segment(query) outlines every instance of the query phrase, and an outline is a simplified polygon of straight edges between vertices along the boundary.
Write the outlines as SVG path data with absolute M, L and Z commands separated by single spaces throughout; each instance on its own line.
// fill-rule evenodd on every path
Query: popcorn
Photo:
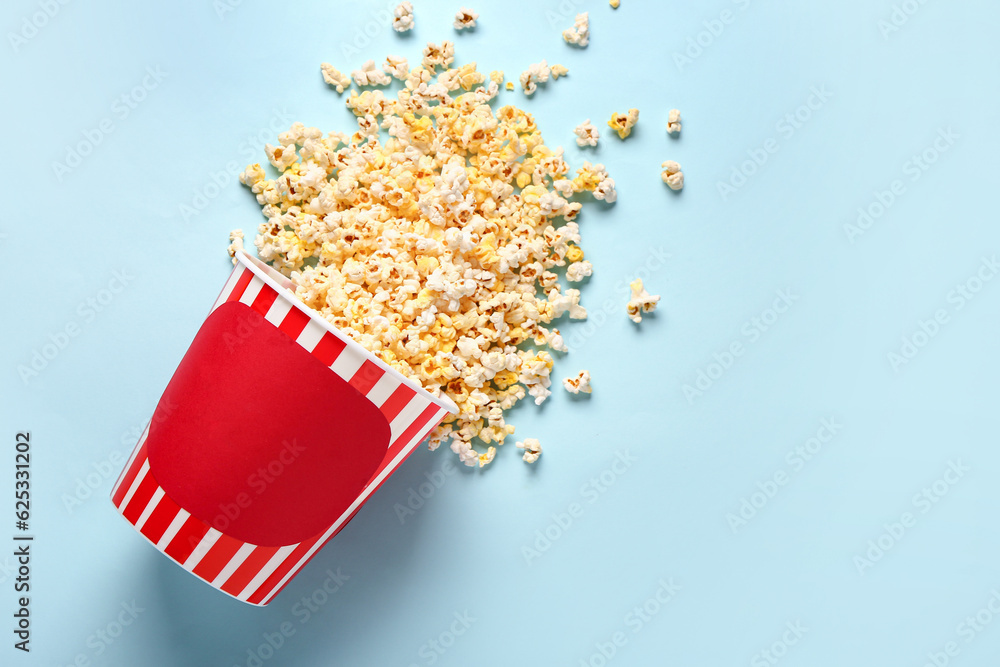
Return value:
M 569 393 L 574 394 L 584 393 L 589 394 L 592 392 L 590 381 L 591 380 L 589 371 L 583 370 L 578 373 L 575 377 L 563 379 L 563 383 L 564 387 Z
M 532 115 L 512 106 L 490 106 L 504 79 L 502 72 L 480 73 L 473 62 L 453 69 L 454 46 L 446 42 L 425 48 L 423 61 L 407 71 L 405 60 L 390 55 L 381 71 L 368 62 L 361 70 L 365 82 L 395 76 L 404 86 L 394 98 L 379 90 L 352 91 L 345 103 L 357 117 L 357 132 L 327 134 L 297 122 L 265 151 L 280 175 L 270 180 L 258 163 L 248 166 L 239 177 L 257 198 L 265 218 L 254 240 L 259 257 L 289 278 L 298 297 L 365 349 L 433 394 L 450 396 L 459 408 L 430 436 L 431 449 L 446 443 L 466 466 L 487 466 L 515 427 L 505 421 L 505 412 L 528 396 L 538 405 L 551 395 L 554 354 L 568 349 L 554 322 L 558 317 L 587 318 L 579 289 L 564 288 L 555 267 L 565 266 L 568 285 L 593 273 L 580 245 L 579 196 L 590 192 L 596 200 L 615 201 L 614 184 L 603 165 L 586 163 L 573 174 L 561 150 L 546 146 Z M 526 449 L 527 459 L 536 460 L 541 447 Z M 548 66 L 537 65 L 533 85 Z M 234 232 L 230 249 L 237 253 L 238 238 Z
M 456 30 L 473 29 L 476 27 L 476 20 L 478 19 L 479 15 L 470 9 L 464 7 L 459 9 L 455 16 L 455 19 L 453 25 Z
M 569 71 L 568 68 L 560 64 L 556 64 L 550 67 L 551 76 L 553 80 L 557 80 L 561 76 L 567 76 Z
M 681 133 L 681 116 L 680 111 L 676 109 L 673 109 L 669 111 L 667 130 L 669 134 L 675 135 Z
M 587 119 L 573 130 L 577 137 L 576 141 L 578 145 L 582 147 L 587 146 L 596 147 L 600 137 L 598 129 L 591 123 L 590 119 Z
M 663 170 L 661 176 L 662 180 L 673 190 L 677 191 L 682 189 L 684 184 L 684 176 L 680 166 L 676 161 L 669 160 L 662 163 Z
M 630 135 L 632 128 L 637 122 L 639 114 L 639 110 L 634 108 L 629 110 L 626 114 L 618 113 L 613 113 L 611 120 L 608 121 L 608 126 L 617 132 L 620 138 L 624 139 Z
M 525 450 L 522 459 L 528 463 L 536 463 L 542 452 L 542 448 L 538 440 L 533 438 L 527 438 L 522 442 L 517 442 L 516 445 L 518 449 Z
M 612 8 L 615 9 L 619 8 L 620 4 L 620 0 L 609 0 L 609 3 Z
M 411 2 L 404 0 L 394 9 L 393 29 L 401 33 L 411 30 L 414 26 L 413 8 Z
M 515 90 L 515 86 L 513 82 L 508 81 L 505 85 L 506 90 L 511 91 Z
M 520 83 L 525 94 L 529 96 L 533 94 L 537 89 L 537 83 L 543 83 L 548 80 L 551 72 L 546 60 L 543 60 L 539 63 L 530 65 L 529 68 L 520 75 Z
M 354 81 L 359 87 L 370 86 L 388 86 L 391 82 L 391 77 L 386 73 L 378 68 L 373 60 L 368 60 L 363 65 L 361 69 L 352 71 L 351 75 Z
M 642 321 L 642 313 L 649 313 L 654 311 L 661 297 L 657 295 L 651 295 L 645 290 L 641 279 L 637 279 L 630 284 L 631 292 L 631 298 L 627 305 L 627 310 L 629 317 L 633 322 L 638 323 Z
M 230 246 L 228 248 L 228 254 L 232 258 L 232 262 L 235 266 L 237 264 L 236 253 L 244 249 L 243 241 L 244 237 L 244 234 L 242 230 L 237 229 L 230 232 L 229 238 L 231 242 Z
M 565 30 L 562 34 L 565 41 L 570 44 L 585 48 L 589 43 L 589 14 L 585 12 L 576 16 L 573 27 Z
M 351 79 L 328 63 L 321 63 L 321 70 L 323 78 L 326 83 L 335 87 L 338 93 L 343 93 L 346 88 L 350 86 Z

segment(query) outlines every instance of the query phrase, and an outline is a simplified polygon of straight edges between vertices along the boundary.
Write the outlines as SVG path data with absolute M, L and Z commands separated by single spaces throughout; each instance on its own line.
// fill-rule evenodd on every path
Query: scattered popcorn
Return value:
M 673 109 L 669 112 L 667 129 L 668 133 L 675 135 L 680 133 L 681 129 L 681 118 L 680 111 L 676 109 Z
M 551 72 L 546 60 L 543 60 L 539 63 L 530 65 L 528 69 L 520 75 L 520 81 L 524 94 L 531 96 L 537 89 L 537 83 L 543 83 L 548 80 Z
M 516 88 L 513 82 L 508 81 L 505 86 L 508 91 L 512 91 Z
M 531 115 L 513 106 L 491 107 L 503 78 L 503 73 L 480 74 L 473 63 L 452 69 L 453 44 L 425 48 L 423 62 L 405 72 L 402 58 L 388 57 L 383 73 L 366 64 L 362 69 L 366 81 L 389 72 L 404 83 L 395 98 L 380 89 L 353 91 L 345 103 L 357 118 L 357 132 L 324 134 L 299 122 L 279 136 L 280 146 L 266 146 L 267 157 L 281 174 L 269 180 L 259 164 L 249 165 L 239 178 L 255 195 L 265 217 L 254 240 L 259 257 L 290 278 L 299 299 L 384 362 L 436 395 L 448 395 L 460 409 L 431 434 L 430 448 L 446 443 L 466 466 L 487 465 L 515 427 L 505 421 L 505 412 L 529 395 L 537 405 L 551 395 L 553 354 L 568 349 L 555 323 L 558 318 L 586 319 L 579 289 L 563 287 L 555 268 L 565 267 L 569 285 L 591 274 L 592 266 L 584 258 L 577 218 L 583 203 L 569 200 L 586 193 L 609 202 L 616 200 L 614 183 L 603 166 L 586 163 L 573 175 L 561 149 L 547 147 Z M 525 460 L 535 461 L 541 451 L 536 441 L 525 449 Z
M 342 73 L 328 63 L 321 63 L 321 71 L 325 82 L 330 85 L 335 86 L 337 93 L 343 93 L 346 88 L 350 86 L 351 80 L 348 76 Z
M 524 449 L 523 460 L 528 463 L 533 463 L 537 461 L 542 452 L 542 448 L 538 440 L 533 438 L 527 438 L 522 442 L 517 442 L 516 445 L 518 449 Z
M 557 80 L 561 76 L 566 76 L 569 72 L 568 68 L 560 64 L 556 64 L 550 67 L 551 76 L 553 80 Z
M 562 34 L 566 42 L 583 48 L 589 44 L 589 16 L 587 12 L 576 15 L 573 27 L 565 30 Z
M 244 237 L 243 231 L 238 229 L 230 232 L 229 238 L 231 243 L 228 249 L 228 254 L 232 258 L 232 262 L 235 266 L 237 264 L 236 253 L 244 249 L 243 241 Z
M 620 4 L 620 0 L 609 0 L 609 3 L 612 8 L 615 9 L 619 8 Z
M 639 114 L 639 110 L 634 108 L 629 110 L 626 114 L 618 113 L 613 113 L 611 120 L 608 121 L 608 126 L 616 131 L 621 139 L 624 139 L 630 135 L 632 128 L 637 122 Z
M 677 191 L 682 189 L 684 184 L 684 175 L 679 164 L 671 159 L 662 163 L 663 170 L 661 176 L 662 180 L 673 190 Z
M 627 305 L 627 310 L 629 317 L 633 322 L 638 323 L 642 321 L 642 313 L 649 313 L 654 311 L 660 299 L 659 295 L 651 295 L 645 290 L 641 279 L 637 279 L 630 284 L 631 292 L 631 298 Z
M 600 137 L 598 129 L 591 123 L 589 118 L 575 128 L 574 131 L 577 137 L 576 141 L 578 145 L 582 147 L 587 146 L 596 147 Z
M 411 30 L 414 26 L 413 8 L 411 2 L 404 0 L 395 8 L 394 12 L 393 27 L 396 31 L 401 33 Z
M 476 20 L 478 19 L 479 15 L 470 9 L 463 7 L 456 14 L 453 26 L 456 30 L 471 29 L 476 28 Z
M 386 59 L 383 69 L 385 72 L 400 81 L 405 81 L 409 75 L 409 71 L 407 59 L 402 57 L 389 55 Z
M 377 68 L 374 60 L 368 60 L 363 65 L 361 69 L 352 71 L 351 75 L 356 85 L 360 87 L 371 86 L 388 86 L 391 82 L 391 77 L 385 72 Z
M 584 393 L 588 394 L 592 393 L 592 388 L 590 384 L 590 375 L 588 370 L 582 370 L 574 378 L 567 378 L 563 380 L 564 387 L 569 393 L 574 394 Z

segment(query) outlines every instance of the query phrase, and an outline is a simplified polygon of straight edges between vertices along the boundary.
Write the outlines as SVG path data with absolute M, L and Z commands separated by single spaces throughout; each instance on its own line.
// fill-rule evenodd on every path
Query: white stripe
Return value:
M 144 478 L 149 468 L 148 457 L 143 463 L 131 486 L 119 506 L 120 511 L 124 512 L 133 496 Z
M 355 352 L 349 348 L 345 347 L 330 367 L 333 371 L 346 381 L 349 381 L 363 364 L 365 360 L 365 357 Z
M 385 478 L 389 476 L 414 447 L 419 444 L 428 433 L 435 428 L 448 411 L 440 407 L 434 417 L 429 421 L 427 426 L 410 441 L 384 470 L 373 480 L 369 484 L 359 497 L 305 554 L 301 557 L 299 561 L 274 587 L 271 592 L 261 601 L 261 605 L 266 605 L 289 579 L 295 575 L 302 566 L 325 542 L 342 525 L 355 509 L 367 499 Z
M 279 326 L 282 322 L 292 306 L 291 302 L 284 298 L 279 294 L 267 312 L 265 319 L 275 326 Z
M 291 552 L 297 548 L 298 544 L 279 548 L 271 558 L 256 575 L 236 597 L 241 600 L 246 601 L 269 576 L 278 568 Z
M 219 588 L 248 557 L 257 546 L 245 542 L 234 555 L 233 555 L 225 566 L 214 579 L 210 582 L 212 586 Z
M 156 507 L 160 500 L 164 495 L 164 491 L 161 487 L 157 486 L 156 490 L 147 504 L 144 510 L 134 525 L 136 529 L 140 531 L 145 523 Z
M 374 384 L 367 394 L 367 398 L 377 407 L 381 407 L 389 397 L 400 385 L 399 380 L 389 373 L 384 373 L 382 377 Z
M 239 300 L 238 301 L 247 305 L 251 305 L 260 292 L 264 285 L 263 281 L 256 277 L 254 277 L 250 282 Z
M 246 269 L 237 264 L 226 283 L 219 297 L 213 306 L 213 311 L 228 299 L 240 277 Z
M 430 401 L 419 395 L 415 395 L 390 423 L 390 443 L 395 441 L 396 438 L 406 430 L 419 415 L 425 409 L 431 404 Z
M 157 548 L 162 551 L 166 548 L 191 514 L 181 507 L 169 525 L 164 533 L 156 544 Z
M 321 326 L 310 320 L 296 339 L 297 343 L 310 352 L 315 348 L 319 341 L 326 332 Z
M 182 565 L 187 570 L 192 571 L 222 535 L 222 532 L 210 527 L 204 536 Z
M 116 494 L 119 488 L 121 481 L 127 472 L 132 466 L 136 459 L 141 448 L 147 437 L 151 423 L 151 421 L 147 423 L 147 424 L 136 444 L 128 461 L 125 466 L 119 479 L 112 491 L 112 495 Z

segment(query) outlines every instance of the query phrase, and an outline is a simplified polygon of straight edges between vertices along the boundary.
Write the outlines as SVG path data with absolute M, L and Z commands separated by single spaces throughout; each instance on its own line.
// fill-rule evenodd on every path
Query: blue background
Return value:
M 480 27 L 457 35 L 450 25 L 458 3 L 415 1 L 417 30 L 405 37 L 392 32 L 379 2 L 242 3 L 222 12 L 209 2 L 71 2 L 21 44 L 10 40 L 40 8 L 36 0 L 16 0 L 3 5 L 3 55 L 6 205 L 0 222 L 4 359 L 0 382 L 9 463 L 0 465 L 0 498 L 12 499 L 14 433 L 29 428 L 33 436 L 33 650 L 29 657 L 4 644 L 2 664 L 247 665 L 267 634 L 289 621 L 296 631 L 264 665 L 428 665 L 438 665 L 603 664 L 599 646 L 621 631 L 627 640 L 608 665 L 765 665 L 769 649 L 786 665 L 922 665 L 955 641 L 953 665 L 993 665 L 1000 654 L 1000 618 L 971 633 L 958 625 L 985 608 L 999 582 L 997 389 L 1000 280 L 987 281 L 960 309 L 955 294 L 1000 247 L 995 208 L 999 124 L 997 3 L 909 2 L 898 30 L 882 34 L 894 11 L 890 0 L 825 3 L 624 0 L 616 12 L 601 0 L 476 3 Z M 545 453 L 531 468 L 510 443 L 487 470 L 456 470 L 402 523 L 395 508 L 454 456 L 421 448 L 267 609 L 249 607 L 213 590 L 154 552 L 113 509 L 107 497 L 120 465 L 231 268 L 224 253 L 230 228 L 253 232 L 263 217 L 235 174 L 295 119 L 328 131 L 350 129 L 353 116 L 319 75 L 322 60 L 347 71 L 394 53 L 417 61 L 425 41 L 455 40 L 458 60 L 516 75 L 544 57 L 571 70 L 528 100 L 518 91 L 500 97 L 533 112 L 549 145 L 563 145 L 574 168 L 587 159 L 604 162 L 619 185 L 618 203 L 587 205 L 580 217 L 584 248 L 596 271 L 582 291 L 592 320 L 562 326 L 575 350 L 557 361 L 556 378 L 590 369 L 594 395 L 576 401 L 559 388 L 541 408 L 525 403 L 511 414 L 518 438 L 539 437 Z M 626 319 L 624 281 L 644 274 L 661 307 L 637 327 Z M 350 579 L 304 624 L 292 609 L 338 568 Z M 845 229 L 897 179 L 905 190 L 853 244 Z M 894 369 L 889 357 L 941 308 L 948 319 L 908 362 Z M 843 428 L 800 470 L 786 456 L 832 418 Z M 22 380 L 17 370 L 71 323 L 80 329 L 37 375 Z M 144 611 L 98 656 L 96 636 L 133 600 Z M 107 119 L 113 130 L 67 174 L 54 166 Z M 913 501 L 956 461 L 969 469 L 932 505 Z M 798 300 L 754 341 L 749 333 L 780 289 Z M 631 612 L 671 579 L 681 590 L 637 627 Z M 591 46 L 581 51 L 559 37 L 583 9 L 591 12 Z M 639 127 L 623 143 L 604 126 L 611 112 L 640 108 Z M 166 74 L 127 115 L 117 99 L 142 83 L 148 67 Z M 571 129 L 588 117 L 603 130 L 597 150 L 577 148 Z M 680 161 L 687 186 L 675 195 L 660 182 L 661 161 Z M 100 298 L 116 270 L 131 276 L 126 288 L 92 314 L 86 300 Z M 0 610 L 10 623 L 14 603 L 9 556 L 0 573 Z M 710 364 L 736 340 L 745 350 L 722 374 Z M 546 529 L 559 536 L 530 563 L 523 553 Z M 684 395 L 701 370 L 719 377 L 699 396 Z M 899 539 L 882 534 L 906 512 L 917 521 Z M 736 169 L 754 173 L 725 198 L 718 191 Z M 857 564 L 879 537 L 890 548 L 870 567 Z M 666 137 L 667 110 L 683 111 L 683 135 Z M 743 164 L 771 138 L 777 148 L 761 167 Z M 761 506 L 745 525 L 730 525 L 745 499 Z M 454 613 L 476 619 L 462 636 L 448 637 Z M 583 510 L 566 530 L 552 527 L 573 501 Z M 619 475 L 606 472 L 625 449 L 636 461 Z M 932 148 L 940 129 L 958 134 L 943 154 Z M 936 162 L 914 173 L 912 157 L 926 151 Z M 832 96 L 804 111 L 812 86 Z M 799 622 L 806 632 L 793 646 L 785 624 Z M 798 111 L 803 121 L 790 133 L 781 120 Z M 596 495 L 588 480 L 615 480 Z M 671 257 L 650 265 L 655 248 Z M 451 644 L 442 655 L 430 640 Z

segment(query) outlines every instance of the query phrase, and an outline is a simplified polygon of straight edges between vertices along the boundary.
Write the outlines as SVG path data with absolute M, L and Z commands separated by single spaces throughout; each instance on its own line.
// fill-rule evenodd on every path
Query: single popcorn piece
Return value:
M 512 81 L 508 81 L 505 85 L 506 90 L 511 91 L 515 90 L 515 86 Z
M 583 48 L 589 44 L 589 14 L 585 12 L 576 16 L 573 28 L 566 29 L 563 33 L 563 39 L 568 43 Z
M 525 451 L 521 459 L 528 463 L 536 463 L 542 452 L 542 448 L 539 441 L 533 438 L 527 438 L 522 442 L 517 442 L 516 447 Z
M 548 81 L 551 71 L 545 59 L 538 63 L 530 65 L 529 68 L 520 75 L 520 83 L 525 94 L 529 96 L 533 94 L 537 89 L 537 84 Z
M 430 42 L 424 47 L 422 63 L 424 67 L 433 73 L 438 66 L 446 68 L 454 61 L 454 43 L 446 40 L 439 45 Z
M 568 68 L 560 64 L 553 64 L 550 69 L 551 75 L 553 80 L 557 80 L 561 76 L 567 76 L 569 71 Z
M 627 305 L 627 310 L 629 317 L 633 322 L 638 323 L 642 322 L 642 313 L 649 313 L 654 311 L 661 297 L 657 295 L 651 295 L 644 289 L 642 279 L 637 279 L 630 284 L 631 292 L 631 298 Z
M 356 85 L 360 87 L 371 86 L 388 86 L 391 82 L 391 76 L 377 67 L 374 60 L 368 60 L 363 65 L 361 69 L 352 71 L 351 75 Z
M 411 30 L 414 26 L 413 6 L 408 0 L 404 0 L 395 8 L 394 13 L 393 26 L 394 30 L 401 33 Z
M 321 71 L 325 82 L 330 85 L 335 86 L 337 92 L 342 93 L 351 85 L 351 78 L 342 73 L 328 63 L 321 63 Z
M 608 126 L 617 132 L 620 138 L 624 139 L 630 135 L 633 127 L 637 122 L 639 115 L 639 110 L 634 108 L 625 113 L 613 113 L 611 120 L 608 121 Z
M 382 69 L 388 74 L 397 80 L 404 81 L 408 78 L 409 74 L 407 59 L 402 57 L 389 55 L 386 59 Z
M 578 282 L 592 275 L 593 268 L 591 262 L 584 260 L 573 262 L 567 267 L 566 276 L 567 280 L 571 282 Z
M 479 15 L 470 9 L 463 7 L 458 10 L 455 17 L 453 25 L 456 30 L 470 29 L 474 29 Z
M 600 137 L 598 129 L 591 123 L 589 118 L 575 128 L 574 131 L 577 137 L 576 141 L 578 145 L 582 147 L 587 146 L 596 147 Z
M 563 383 L 564 387 L 569 393 L 574 394 L 584 393 L 588 394 L 592 393 L 592 388 L 590 384 L 591 379 L 589 371 L 583 370 L 578 373 L 575 377 L 563 379 Z
M 615 9 L 619 8 L 620 4 L 620 0 L 609 0 L 609 3 L 612 8 Z
M 478 463 L 480 468 L 484 467 L 493 461 L 496 453 L 496 449 L 495 446 L 489 446 L 486 452 L 483 453 L 478 456 Z
M 673 109 L 669 112 L 667 128 L 668 133 L 675 136 L 681 132 L 681 116 L 680 111 L 676 109 Z
M 244 234 L 242 230 L 237 229 L 230 232 L 229 238 L 231 242 L 230 246 L 228 248 L 228 253 L 232 260 L 233 265 L 236 265 L 238 261 L 235 256 L 237 252 L 242 251 L 244 248 L 243 242 Z
M 682 189 L 684 185 L 684 175 L 679 164 L 671 159 L 662 163 L 663 170 L 661 176 L 662 180 L 673 190 L 677 191 Z

